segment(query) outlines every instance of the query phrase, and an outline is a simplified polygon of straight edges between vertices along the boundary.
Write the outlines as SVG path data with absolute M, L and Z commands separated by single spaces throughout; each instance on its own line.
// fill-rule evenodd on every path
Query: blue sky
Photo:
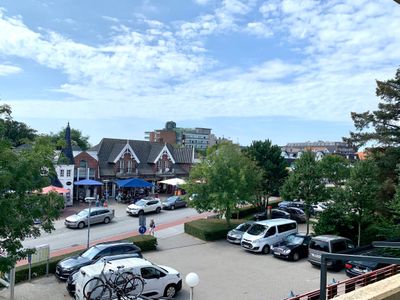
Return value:
M 103 137 L 144 139 L 144 132 L 163 127 L 166 121 L 173 120 L 180 127 L 211 127 L 216 135 L 227 137 L 246 146 L 253 140 L 269 139 L 280 145 L 292 142 L 325 140 L 339 141 L 353 129 L 350 113 L 376 109 L 379 100 L 375 95 L 375 79 L 384 80 L 393 78 L 400 61 L 400 6 L 393 1 L 381 0 L 326 1 L 300 0 L 157 0 L 121 0 L 113 2 L 102 0 L 72 1 L 60 0 L 2 0 L 0 4 L 0 100 L 12 106 L 14 119 L 26 123 L 40 132 L 57 132 L 69 121 L 72 127 L 79 129 L 95 144 Z

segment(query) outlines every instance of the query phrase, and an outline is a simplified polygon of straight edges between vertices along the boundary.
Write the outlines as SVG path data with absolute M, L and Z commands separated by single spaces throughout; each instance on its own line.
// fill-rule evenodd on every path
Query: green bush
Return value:
M 142 235 L 140 236 L 135 236 L 124 239 L 125 240 L 131 241 L 136 245 L 141 248 L 142 252 L 156 250 L 157 243 L 157 239 L 153 236 L 149 235 Z M 78 250 L 70 253 L 55 257 L 51 257 L 49 261 L 49 273 L 55 273 L 56 266 L 59 261 L 67 257 L 77 255 L 84 250 Z M 29 265 L 24 265 L 16 268 L 15 279 L 16 283 L 28 280 L 29 276 Z M 46 262 L 39 262 L 41 263 L 32 264 L 31 273 L 33 278 L 41 276 L 46 274 Z
M 223 239 L 225 239 L 228 231 L 240 224 L 246 220 L 231 220 L 232 225 L 229 228 L 225 220 L 219 219 L 200 219 L 202 220 L 197 220 L 190 222 L 185 223 L 184 226 L 185 233 L 192 235 L 200 239 L 207 241 L 213 241 Z

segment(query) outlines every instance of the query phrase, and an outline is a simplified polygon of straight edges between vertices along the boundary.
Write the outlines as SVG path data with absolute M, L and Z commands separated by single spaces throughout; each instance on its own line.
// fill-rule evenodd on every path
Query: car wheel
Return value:
M 296 251 L 293 255 L 293 259 L 294 261 L 298 261 L 300 257 L 299 258 L 299 253 L 297 252 Z
M 262 249 L 262 253 L 265 254 L 269 254 L 270 252 L 270 246 L 269 245 L 265 245 Z
M 161 209 L 162 208 L 158 207 L 157 206 L 156 211 L 157 214 L 160 213 Z
M 104 223 L 107 224 L 110 222 L 110 218 L 107 217 L 104 219 Z
M 173 204 L 171 207 L 171 210 L 174 210 L 175 208 L 175 206 Z
M 168 285 L 165 289 L 164 293 L 164 297 L 172 298 L 176 296 L 177 290 L 176 285 L 172 284 Z
M 83 229 L 85 227 L 85 223 L 84 222 L 80 222 L 78 225 L 79 230 L 80 229 Z

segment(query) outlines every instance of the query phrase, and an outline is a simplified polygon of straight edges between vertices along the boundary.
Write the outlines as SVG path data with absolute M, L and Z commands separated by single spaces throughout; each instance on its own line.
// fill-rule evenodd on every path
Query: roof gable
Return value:
M 163 148 L 161 150 L 158 155 L 153 162 L 153 163 L 157 163 L 157 161 L 163 156 L 161 155 L 167 154 L 169 158 L 170 158 L 172 163 L 174 164 L 176 163 L 175 160 L 167 146 L 167 144 L 165 144 Z
M 127 153 L 130 153 L 134 158 L 137 163 L 140 163 L 140 161 L 134 150 L 132 148 L 128 140 L 126 144 L 127 145 L 125 145 L 119 153 L 120 154 L 117 154 L 112 162 L 115 163 L 124 155 Z M 113 153 L 114 152 L 110 153 L 113 154 Z M 111 159 L 111 154 L 110 157 Z

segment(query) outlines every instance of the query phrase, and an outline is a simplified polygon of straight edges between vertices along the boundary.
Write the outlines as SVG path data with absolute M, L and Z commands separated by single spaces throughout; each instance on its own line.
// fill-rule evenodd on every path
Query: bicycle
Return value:
M 95 277 L 86 282 L 83 289 L 83 293 L 84 299 L 91 300 L 111 300 L 113 295 L 116 295 L 118 300 L 126 300 L 137 299 L 141 294 L 144 288 L 144 281 L 138 276 L 131 272 L 127 271 L 121 272 L 124 266 L 117 266 L 117 272 L 109 268 L 110 276 L 106 276 L 105 272 L 104 272 L 106 265 L 111 262 L 104 261 L 104 265 L 99 277 Z

